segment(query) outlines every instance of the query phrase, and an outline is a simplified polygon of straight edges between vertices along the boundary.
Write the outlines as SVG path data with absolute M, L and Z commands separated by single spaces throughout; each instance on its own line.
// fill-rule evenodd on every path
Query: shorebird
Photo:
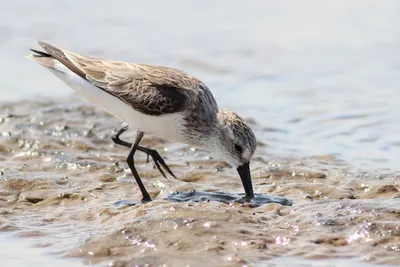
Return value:
M 43 42 L 38 42 L 45 52 L 30 49 L 33 53 L 26 56 L 45 67 L 89 102 L 99 107 L 137 129 L 136 140 L 132 143 L 120 139 L 120 135 L 127 130 L 128 126 L 123 127 L 111 138 L 116 144 L 129 147 L 130 151 L 127 158 L 127 163 L 141 191 L 144 203 L 152 200 L 143 183 L 134 165 L 134 155 L 136 151 L 141 151 L 152 157 L 157 168 L 163 176 L 166 176 L 161 166 L 171 175 L 175 176 L 157 151 L 139 145 L 144 133 L 206 149 L 236 168 L 241 179 L 247 199 L 254 197 L 250 171 L 250 160 L 256 149 L 256 139 L 252 130 L 241 117 L 232 111 L 219 108 L 210 90 L 202 81 L 187 73 L 177 69 L 168 67 L 144 64 L 138 64 L 107 60 L 82 55 L 58 48 Z

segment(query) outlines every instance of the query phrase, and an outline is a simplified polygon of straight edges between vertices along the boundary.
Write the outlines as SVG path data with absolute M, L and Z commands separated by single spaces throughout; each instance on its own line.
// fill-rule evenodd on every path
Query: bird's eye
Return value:
M 234 147 L 236 151 L 236 152 L 241 153 L 243 152 L 243 149 L 240 145 L 236 144 L 235 143 Z

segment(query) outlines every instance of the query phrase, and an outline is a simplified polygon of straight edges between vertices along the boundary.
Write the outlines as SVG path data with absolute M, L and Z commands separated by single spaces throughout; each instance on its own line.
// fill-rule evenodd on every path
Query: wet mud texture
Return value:
M 138 152 L 136 156 L 137 169 L 154 201 L 145 204 L 137 203 L 142 197 L 125 161 L 128 149 L 113 145 L 111 137 L 122 124 L 114 118 L 84 102 L 74 100 L 47 101 L 26 101 L 0 104 L 0 231 L 12 231 L 17 236 L 34 240 L 43 250 L 57 252 L 58 256 L 80 258 L 86 263 L 113 266 L 161 266 L 176 266 L 266 266 L 269 260 L 295 258 L 312 260 L 343 259 L 352 258 L 367 262 L 400 265 L 400 198 L 399 177 L 391 173 L 378 175 L 351 172 L 346 164 L 327 155 L 306 159 L 281 159 L 267 154 L 268 147 L 260 142 L 259 147 L 251 166 L 256 197 L 252 202 L 241 201 L 243 189 L 236 171 L 223 162 L 212 158 L 208 152 L 194 149 L 186 145 L 168 142 L 146 135 L 141 145 L 157 149 L 178 178 L 164 179 L 150 162 L 146 164 L 146 156 Z M 130 130 L 122 136 L 126 139 L 134 138 L 134 131 Z M 254 125 L 255 131 L 262 131 L 262 126 Z

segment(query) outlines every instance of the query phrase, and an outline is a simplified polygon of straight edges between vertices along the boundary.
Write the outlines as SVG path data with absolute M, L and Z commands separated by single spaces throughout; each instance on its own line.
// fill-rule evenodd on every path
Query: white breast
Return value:
M 71 71 L 61 64 L 57 64 L 56 69 L 47 68 L 55 75 L 70 87 L 74 89 L 77 93 L 84 97 L 87 101 L 99 107 L 123 121 L 127 123 L 134 128 L 147 133 L 150 133 L 161 138 L 178 141 L 184 141 L 181 131 L 182 127 L 182 121 L 183 115 L 179 113 L 176 113 L 159 116 L 154 116 L 146 115 L 135 110 L 117 98 L 88 82 Z

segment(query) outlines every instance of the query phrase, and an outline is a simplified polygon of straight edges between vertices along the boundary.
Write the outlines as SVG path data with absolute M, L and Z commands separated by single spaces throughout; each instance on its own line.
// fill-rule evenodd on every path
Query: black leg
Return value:
M 156 167 L 165 178 L 167 178 L 164 172 L 161 167 L 161 166 L 170 174 L 175 178 L 177 177 L 172 173 L 172 172 L 168 166 L 163 159 L 156 150 L 143 147 L 138 145 L 136 149 L 147 154 L 147 162 L 149 162 L 149 156 L 151 156 L 154 162 Z M 112 140 L 113 140 L 115 144 L 121 145 L 127 147 L 132 147 L 132 143 L 124 141 L 120 139 L 120 135 L 128 129 L 128 126 L 123 126 L 113 137 L 112 135 Z
M 132 147 L 132 143 L 121 140 L 119 136 L 127 130 L 128 130 L 128 126 L 127 125 L 118 130 L 116 134 L 111 137 L 111 138 L 115 144 L 121 145 L 124 146 L 131 148 Z
M 167 177 L 161 167 L 162 166 L 169 174 L 175 178 L 177 178 L 176 177 L 165 162 L 164 160 L 159 154 L 156 150 L 138 146 L 138 150 L 143 152 L 147 154 L 147 156 L 151 156 L 154 162 L 156 167 L 163 176 L 167 179 Z
M 134 164 L 134 155 L 141 140 L 144 134 L 143 132 L 138 132 L 135 142 L 133 145 L 127 158 L 127 163 L 130 168 L 133 175 L 142 193 L 143 198 L 142 199 L 143 202 L 147 202 L 151 201 L 151 198 L 143 184 Z

